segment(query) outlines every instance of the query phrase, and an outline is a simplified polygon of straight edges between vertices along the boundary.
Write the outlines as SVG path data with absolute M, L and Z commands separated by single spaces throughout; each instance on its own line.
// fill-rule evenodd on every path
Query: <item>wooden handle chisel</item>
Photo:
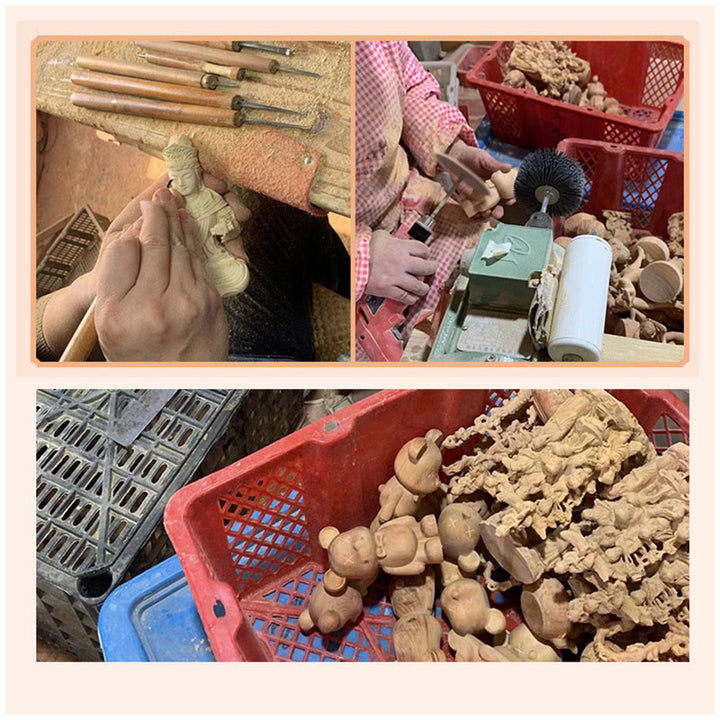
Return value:
M 253 102 L 240 96 L 208 90 L 113 75 L 82 70 L 72 71 L 70 78 L 73 83 L 94 89 L 160 100 L 236 110 L 250 109 L 271 111 L 286 114 L 300 114 L 299 112 L 275 106 Z
M 270 126 L 282 128 L 310 131 L 312 127 L 246 117 L 243 112 L 219 108 L 133 97 L 108 93 L 90 93 L 78 92 L 71 94 L 71 103 L 77 106 L 100 111 L 187 123 L 193 123 L 226 127 L 240 127 L 245 124 Z
M 82 70 L 76 70 L 71 73 L 70 78 L 74 84 L 94 89 L 147 98 L 219 108 L 240 110 L 241 106 L 233 107 L 236 96 L 211 90 L 175 85 L 167 83 Z
M 77 67 L 90 70 L 128 77 L 141 78 L 154 81 L 171 83 L 193 87 L 206 88 L 212 90 L 218 86 L 217 78 L 212 74 L 202 71 L 198 68 L 172 69 L 137 63 L 126 63 L 106 58 L 91 56 L 80 56 L 75 59 Z
M 139 47 L 150 50 L 182 57 L 189 57 L 222 65 L 227 65 L 265 73 L 283 72 L 319 78 L 318 74 L 314 72 L 280 65 L 276 60 L 249 54 L 230 51 L 210 46 L 199 45 L 183 42 L 173 42 L 135 41 Z
M 190 58 L 181 58 L 181 57 L 153 52 L 148 51 L 138 55 L 148 62 L 157 65 L 174 68 L 181 68 L 187 70 L 198 71 L 228 78 L 232 80 L 244 80 L 246 72 L 245 69 L 235 66 L 219 65 Z

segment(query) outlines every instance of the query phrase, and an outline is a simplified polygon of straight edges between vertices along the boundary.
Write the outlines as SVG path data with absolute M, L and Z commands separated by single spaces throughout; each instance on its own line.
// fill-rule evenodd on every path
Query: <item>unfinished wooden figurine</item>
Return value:
M 576 645 L 570 637 L 574 626 L 568 615 L 568 610 L 571 597 L 564 585 L 557 578 L 546 577 L 534 584 L 525 586 L 521 596 L 521 607 L 524 620 L 534 635 L 541 639 L 548 641 L 556 648 L 576 650 Z
M 442 627 L 435 617 L 428 614 L 414 614 L 404 616 L 398 620 L 393 630 L 393 644 L 397 661 L 414 662 L 444 662 L 446 658 L 440 647 L 442 636 Z
M 506 619 L 501 611 L 490 607 L 487 592 L 481 584 L 475 580 L 467 578 L 463 578 L 452 583 L 443 590 L 441 597 L 442 608 L 453 630 L 460 635 L 477 635 L 484 633 L 495 635 L 502 633 L 506 627 Z
M 308 605 L 298 618 L 298 624 L 303 633 L 308 634 L 315 626 L 323 634 L 332 633 L 353 622 L 361 615 L 363 605 L 361 592 L 348 584 L 340 594 L 332 595 L 326 591 L 323 583 L 319 583 L 312 592 Z
M 449 495 L 456 498 L 482 489 L 506 507 L 483 522 L 483 527 L 492 525 L 493 535 L 499 538 L 511 534 L 524 545 L 521 534 L 530 528 L 542 540 L 548 531 L 571 522 L 573 510 L 582 503 L 587 493 L 594 493 L 599 487 L 613 483 L 623 468 L 644 463 L 655 455 L 653 446 L 636 420 L 626 407 L 604 391 L 581 390 L 561 404 L 545 425 L 535 426 L 516 441 L 487 449 L 481 447 L 474 456 L 469 455 L 444 469 L 450 478 Z M 487 547 L 489 537 L 481 530 Z M 503 560 L 495 556 L 502 566 Z
M 333 527 L 325 527 L 319 535 L 320 545 L 328 551 L 330 568 L 324 575 L 323 582 L 326 590 L 332 594 L 337 594 L 345 588 L 348 580 L 370 585 L 380 569 L 391 575 L 418 575 L 424 571 L 427 564 L 439 564 L 443 558 L 442 544 L 438 535 L 437 519 L 429 515 L 418 521 L 408 516 L 396 518 L 384 524 L 373 533 L 368 527 L 357 527 L 343 533 Z
M 394 614 L 398 619 L 408 615 L 421 614 L 431 614 L 433 610 L 435 601 L 435 577 L 432 567 L 428 566 L 421 574 L 413 576 L 397 576 L 393 578 L 390 587 L 390 599 Z
M 240 227 L 232 209 L 221 195 L 204 185 L 197 151 L 187 136 L 177 135 L 172 137 L 163 153 L 173 190 L 183 196 L 186 210 L 194 220 L 198 229 L 196 254 L 203 263 L 210 281 L 215 286 L 222 297 L 234 296 L 246 289 L 249 281 L 249 271 L 245 261 L 232 255 L 224 246 L 226 242 L 240 237 Z
M 440 448 L 443 436 L 440 430 L 432 429 L 423 437 L 414 438 L 405 444 L 397 454 L 394 463 L 395 475 L 387 482 L 379 486 L 380 500 L 380 510 L 371 526 L 373 530 L 395 517 L 414 515 L 422 497 L 437 490 L 441 483 L 439 474 L 442 463 L 442 454 Z
M 563 659 L 554 648 L 535 637 L 525 624 L 521 623 L 506 636 L 504 644 L 496 646 L 488 645 L 472 635 L 460 635 L 452 629 L 448 635 L 448 642 L 450 646 L 456 653 L 456 661 L 465 662 L 559 662 Z
M 478 512 L 469 505 L 462 503 L 454 503 L 445 507 L 441 513 L 438 522 L 440 537 L 446 559 L 456 564 L 465 573 L 476 572 L 482 560 L 476 550 L 480 537 L 480 528 L 481 518 Z
M 444 661 L 445 657 L 440 648 L 442 630 L 438 620 L 432 616 L 435 600 L 435 579 L 432 567 L 428 566 L 421 575 L 393 577 L 390 588 L 390 597 L 393 611 L 398 620 L 393 629 L 393 643 L 397 660 L 402 661 Z

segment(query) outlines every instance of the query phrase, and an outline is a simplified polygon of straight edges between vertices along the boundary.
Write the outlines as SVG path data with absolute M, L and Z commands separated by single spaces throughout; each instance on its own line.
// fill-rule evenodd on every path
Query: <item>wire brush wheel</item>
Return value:
M 547 209 L 549 215 L 557 216 L 571 214 L 580 206 L 585 182 L 583 171 L 574 159 L 552 149 L 539 149 L 527 155 L 520 166 L 514 187 L 515 196 L 524 206 L 531 210 L 540 210 L 542 203 L 543 192 L 536 192 L 543 187 L 553 188 L 559 196 L 555 202 L 550 202 Z

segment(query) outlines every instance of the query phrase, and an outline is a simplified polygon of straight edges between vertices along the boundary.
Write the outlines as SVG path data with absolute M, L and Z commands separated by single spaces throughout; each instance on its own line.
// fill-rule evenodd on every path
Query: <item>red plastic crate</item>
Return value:
M 378 510 L 377 486 L 392 476 L 394 455 L 403 443 L 435 426 L 448 433 L 471 423 L 474 418 L 513 394 L 512 390 L 386 390 L 301 430 L 177 492 L 166 507 L 165 526 L 179 556 L 216 658 L 221 661 L 303 660 L 389 661 L 394 658 L 391 635 L 395 619 L 382 584 L 373 588 L 365 600 L 364 616 L 354 625 L 327 638 L 315 632 L 305 637 L 296 623 L 326 565 L 326 554 L 316 541 L 320 528 L 332 524 L 343 530 L 370 522 Z M 660 452 L 674 442 L 688 440 L 688 409 L 669 391 L 619 390 L 611 392 L 631 409 Z
M 475 87 L 467 81 L 467 75 L 480 60 L 490 49 L 493 45 L 473 44 L 468 47 L 466 52 L 458 59 L 456 64 L 457 68 L 457 73 L 460 84 L 465 87 Z
M 497 43 L 484 55 L 467 75 L 467 82 L 478 88 L 483 100 L 495 139 L 516 145 L 535 148 L 554 147 L 564 138 L 577 137 L 635 146 L 656 147 L 684 93 L 684 49 L 683 44 L 663 41 L 572 41 L 567 43 L 579 57 L 588 61 L 610 96 L 616 97 L 626 113 L 626 117 L 614 117 L 589 106 L 581 108 L 555 99 L 545 98 L 524 89 L 515 89 L 502 85 L 505 65 L 515 44 L 509 40 Z
M 620 210 L 632 214 L 631 224 L 633 228 L 661 238 L 667 238 L 667 222 L 670 215 L 684 210 L 684 153 L 619 145 L 574 138 L 563 140 L 556 148 L 577 161 L 585 174 L 585 185 L 580 210 L 594 215 L 603 222 L 602 210 Z

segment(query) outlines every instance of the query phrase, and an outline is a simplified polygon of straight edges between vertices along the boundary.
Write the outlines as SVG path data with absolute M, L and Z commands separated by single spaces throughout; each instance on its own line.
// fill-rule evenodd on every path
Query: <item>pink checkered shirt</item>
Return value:
M 435 153 L 444 151 L 458 138 L 475 147 L 475 137 L 460 111 L 440 99 L 440 89 L 436 80 L 421 65 L 404 42 L 357 42 L 356 50 L 356 297 L 361 297 L 369 276 L 369 242 L 372 230 L 381 229 L 393 233 L 418 205 L 418 198 L 427 182 L 422 176 L 433 177 L 436 172 Z M 429 293 L 407 310 L 404 335 L 408 335 L 418 316 L 433 310 L 437 303 L 439 292 L 468 242 L 472 231 L 462 217 L 453 213 L 459 224 L 443 223 L 440 216 L 429 246 L 431 258 L 439 264 Z

